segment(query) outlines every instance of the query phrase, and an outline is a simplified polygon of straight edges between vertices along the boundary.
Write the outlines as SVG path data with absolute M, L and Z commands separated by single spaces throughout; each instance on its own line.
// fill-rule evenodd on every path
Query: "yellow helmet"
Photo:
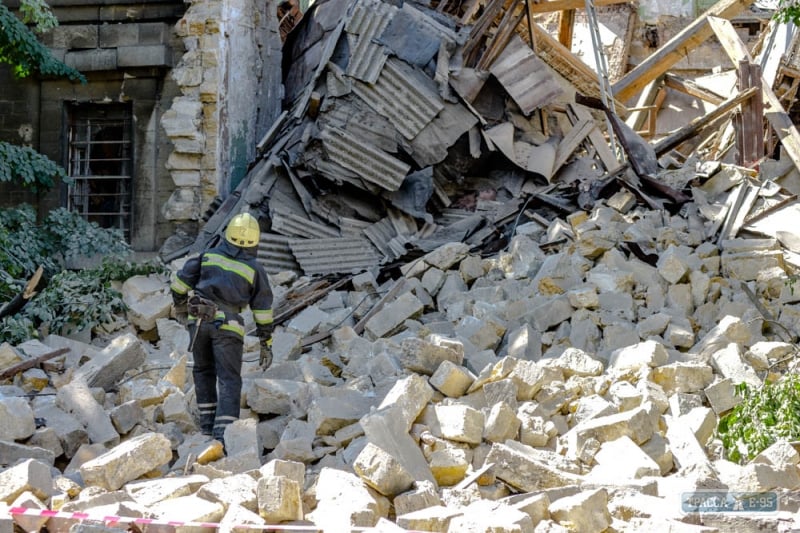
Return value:
M 225 237 L 227 241 L 237 246 L 247 248 L 254 247 L 259 243 L 260 237 L 260 229 L 257 219 L 248 213 L 242 213 L 233 217 L 226 228 Z

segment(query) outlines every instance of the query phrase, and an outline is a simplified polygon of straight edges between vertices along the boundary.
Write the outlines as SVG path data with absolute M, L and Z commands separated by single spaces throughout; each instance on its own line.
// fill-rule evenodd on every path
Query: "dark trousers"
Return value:
M 193 371 L 196 398 L 202 426 L 213 422 L 212 437 L 222 440 L 226 426 L 239 418 L 242 381 L 241 375 L 243 344 L 243 339 L 234 332 L 219 329 L 219 323 L 201 323 L 193 349 L 194 362 Z

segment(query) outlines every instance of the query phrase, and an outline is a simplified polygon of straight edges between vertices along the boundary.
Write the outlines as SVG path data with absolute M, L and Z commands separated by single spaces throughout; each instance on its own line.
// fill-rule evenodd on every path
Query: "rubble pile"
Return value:
M 9 506 L 195 523 L 307 525 L 311 530 L 374 526 L 376 531 L 550 531 L 661 531 L 666 525 L 682 531 L 722 531 L 736 516 L 703 517 L 683 511 L 680 495 L 702 489 L 787 492 L 800 485 L 799 456 L 789 443 L 779 442 L 745 466 L 725 460 L 713 435 L 718 417 L 737 404 L 734 385 L 743 381 L 756 386 L 796 353 L 793 339 L 781 337 L 795 330 L 800 313 L 776 239 L 733 239 L 712 245 L 706 232 L 713 224 L 698 213 L 671 216 L 637 207 L 625 212 L 603 205 L 563 220 L 567 243 L 543 250 L 546 232 L 534 222 L 519 226 L 507 249 L 488 259 L 470 253 L 466 243 L 449 243 L 404 266 L 402 277 L 380 283 L 367 271 L 351 278 L 351 287 L 332 290 L 278 327 L 274 337 L 275 364 L 264 373 L 257 366 L 257 339 L 248 336 L 242 418 L 227 430 L 228 456 L 210 454 L 194 422 L 186 333 L 171 319 L 166 278 L 130 278 L 124 288 L 133 321 L 103 349 L 59 336 L 2 348 L 2 368 L 62 347 L 68 352 L 16 375 L 0 395 L 0 499 Z M 279 299 L 307 280 L 288 272 L 271 277 Z M 133 324 L 155 324 L 161 340 L 155 344 L 140 339 Z M 42 516 L 37 524 L 51 531 L 68 530 L 73 521 Z M 628 250 L 635 241 L 651 260 L 643 261 Z M 790 498 L 782 503 L 782 516 L 789 520 L 794 510 Z M 304 340 L 325 332 L 330 336 L 304 348 Z M 785 328 L 770 331 L 764 311 Z M 34 516 L 13 517 L 14 522 L 29 524 Z
M 744 466 L 727 460 L 715 433 L 719 417 L 738 405 L 737 384 L 759 386 L 794 363 L 800 320 L 800 295 L 793 290 L 800 246 L 790 223 L 800 185 L 795 160 L 764 160 L 751 167 L 714 160 L 665 169 L 656 159 L 692 136 L 684 131 L 657 150 L 617 121 L 613 129 L 628 156 L 625 164 L 608 144 L 603 118 L 576 100 L 594 96 L 586 74 L 536 28 L 536 53 L 505 20 L 501 3 L 491 2 L 472 28 L 456 24 L 447 14 L 411 4 L 320 2 L 287 39 L 287 111 L 259 144 L 259 157 L 235 193 L 215 207 L 194 244 L 169 256 L 171 269 L 218 239 L 229 216 L 247 208 L 267 223 L 259 250 L 276 296 L 273 366 L 258 368 L 258 340 L 246 336 L 242 417 L 225 431 L 226 455 L 197 431 L 187 332 L 172 319 L 167 277 L 133 277 L 121 287 L 129 314 L 94 338 L 56 335 L 0 348 L 0 531 L 68 531 L 91 524 L 99 530 L 261 530 L 271 525 L 310 531 L 426 531 L 455 532 L 752 531 L 792 526 L 800 504 L 791 491 L 800 485 L 800 456 L 791 442 L 779 441 Z M 685 495 L 704 490 L 778 493 L 781 510 L 765 517 L 691 512 Z M 734 9 L 724 1 L 719 16 Z

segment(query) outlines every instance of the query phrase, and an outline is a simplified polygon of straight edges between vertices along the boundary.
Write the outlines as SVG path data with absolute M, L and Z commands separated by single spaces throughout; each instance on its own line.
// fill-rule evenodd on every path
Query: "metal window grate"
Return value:
M 104 228 L 115 228 L 122 231 L 127 242 L 131 240 L 133 164 L 132 125 L 130 107 L 104 104 L 82 104 L 70 106 L 68 110 L 68 172 L 73 181 L 68 190 L 68 208 Z

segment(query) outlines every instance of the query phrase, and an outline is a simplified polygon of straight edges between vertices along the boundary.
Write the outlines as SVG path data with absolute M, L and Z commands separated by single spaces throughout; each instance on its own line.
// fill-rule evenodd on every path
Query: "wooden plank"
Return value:
M 741 92 L 724 102 L 718 107 L 705 115 L 696 118 L 686 125 L 660 140 L 652 146 L 659 157 L 688 139 L 698 134 L 703 128 L 719 118 L 725 115 L 740 104 L 758 93 L 758 88 L 753 87 Z
M 597 126 L 596 120 L 595 126 L 589 134 L 588 139 L 591 144 L 594 148 L 608 174 L 614 173 L 623 165 L 611 149 L 605 137 Z M 567 107 L 567 115 L 573 126 L 580 120 L 590 119 L 594 120 L 590 112 L 584 107 L 577 104 L 570 103 Z
M 764 133 L 763 100 L 759 98 L 750 98 L 741 103 L 741 112 L 736 119 L 741 122 L 741 127 L 736 129 L 737 164 L 749 168 L 755 166 L 764 156 Z M 738 79 L 740 90 L 755 86 L 760 92 L 762 75 L 760 65 L 751 63 L 747 59 L 739 62 Z
M 0 371 L 0 380 L 12 377 L 18 373 L 34 367 L 41 363 L 70 351 L 70 348 L 62 348 L 57 350 L 43 354 L 8 367 Z
M 572 45 L 574 24 L 575 13 L 574 9 L 560 11 L 559 20 L 558 41 L 566 48 L 570 50 Z
M 553 166 L 553 173 L 557 172 L 579 145 L 585 140 L 592 130 L 596 130 L 596 122 L 592 119 L 583 119 L 578 122 L 564 137 L 557 147 L 555 159 Z
M 536 14 L 559 11 L 581 9 L 585 9 L 585 0 L 551 0 L 553 1 L 539 2 L 532 3 L 531 8 L 532 12 Z M 595 7 L 605 6 L 626 3 L 626 0 L 595 0 L 594 3 Z
M 713 6 L 676 35 L 612 86 L 612 90 L 616 98 L 625 101 L 641 91 L 648 83 L 667 71 L 673 65 L 688 55 L 698 45 L 710 37 L 714 33 L 708 23 L 709 17 L 731 18 L 750 6 L 755 0 L 721 0 Z
M 644 91 L 640 95 L 636 103 L 634 108 L 629 110 L 630 114 L 625 121 L 628 126 L 635 131 L 641 130 L 646 120 L 652 112 L 651 107 L 661 86 L 661 80 L 658 77 L 647 84 Z
M 664 75 L 664 83 L 667 87 L 697 98 L 715 105 L 722 103 L 725 99 L 723 96 L 701 87 L 691 80 L 669 73 Z
M 762 94 L 764 105 L 764 114 L 770 123 L 789 157 L 800 170 L 800 133 L 774 93 L 769 83 L 762 79 Z M 753 61 L 748 50 L 728 20 L 709 16 L 708 21 L 720 42 L 734 64 L 738 63 L 743 60 Z

